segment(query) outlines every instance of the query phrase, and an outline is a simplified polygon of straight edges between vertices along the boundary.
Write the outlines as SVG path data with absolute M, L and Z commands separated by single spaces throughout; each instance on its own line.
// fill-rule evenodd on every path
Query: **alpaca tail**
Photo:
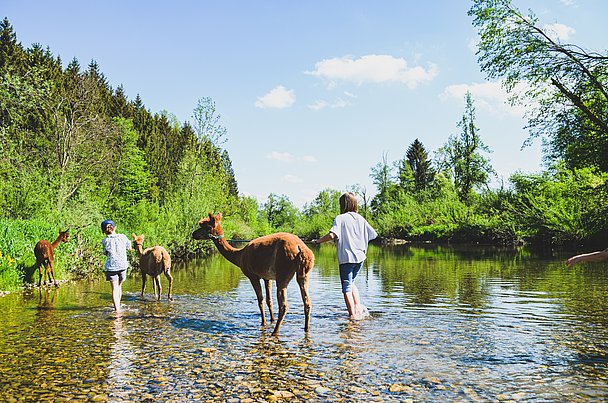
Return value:
M 306 245 L 302 244 L 297 246 L 298 250 L 298 254 L 296 255 L 296 259 L 299 263 L 297 272 L 300 274 L 303 274 L 311 270 L 314 266 L 314 261 L 315 257 L 313 252 Z

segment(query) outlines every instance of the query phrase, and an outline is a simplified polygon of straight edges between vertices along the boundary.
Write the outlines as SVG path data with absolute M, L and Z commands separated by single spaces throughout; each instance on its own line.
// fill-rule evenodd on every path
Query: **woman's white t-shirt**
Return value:
M 350 263 L 360 263 L 366 259 L 366 253 L 369 242 L 377 237 L 377 233 L 365 219 L 364 217 L 354 212 L 348 212 L 337 216 L 334 220 L 330 232 L 334 233 L 338 239 L 337 246 L 337 255 L 339 264 Z

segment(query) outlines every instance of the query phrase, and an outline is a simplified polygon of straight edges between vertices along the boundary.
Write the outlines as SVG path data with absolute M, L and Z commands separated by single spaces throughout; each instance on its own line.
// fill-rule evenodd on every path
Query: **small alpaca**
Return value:
M 50 243 L 46 240 L 41 240 L 35 245 L 34 252 L 36 260 L 36 266 L 39 272 L 39 280 L 38 287 L 40 287 L 44 276 L 44 283 L 45 285 L 47 276 L 50 284 L 52 275 L 53 285 L 57 286 L 57 284 L 54 273 L 54 250 L 61 242 L 67 242 L 69 235 L 67 228 L 64 232 L 59 228 L 59 234 L 54 242 Z M 45 269 L 45 273 L 43 277 L 42 269 L 43 265 Z
M 137 236 L 134 232 L 132 235 L 140 259 L 139 263 L 142 276 L 142 286 L 141 297 L 144 298 L 144 293 L 146 282 L 146 274 L 152 278 L 155 297 L 160 301 L 161 299 L 162 287 L 160 281 L 160 276 L 163 272 L 169 281 L 168 301 L 172 301 L 172 290 L 173 278 L 170 273 L 171 263 L 171 259 L 166 249 L 161 246 L 154 246 L 143 250 L 144 234 Z
M 309 275 L 314 265 L 314 254 L 298 236 L 287 233 L 277 233 L 261 237 L 253 240 L 243 248 L 237 249 L 231 246 L 225 238 L 220 222 L 222 217 L 220 213 L 214 215 L 208 212 L 208 216 L 199 221 L 199 228 L 192 233 L 192 237 L 197 240 L 206 239 L 212 239 L 220 253 L 228 260 L 240 268 L 249 279 L 255 291 L 262 320 L 262 327 L 266 324 L 264 309 L 264 299 L 260 280 L 264 280 L 266 292 L 266 300 L 270 313 L 270 319 L 274 322 L 274 316 L 272 308 L 271 289 L 272 280 L 276 280 L 279 309 L 278 319 L 272 334 L 276 336 L 288 310 L 287 293 L 287 287 L 295 274 L 300 290 L 304 306 L 305 320 L 304 330 L 308 333 L 309 327 L 311 305 L 308 291 Z

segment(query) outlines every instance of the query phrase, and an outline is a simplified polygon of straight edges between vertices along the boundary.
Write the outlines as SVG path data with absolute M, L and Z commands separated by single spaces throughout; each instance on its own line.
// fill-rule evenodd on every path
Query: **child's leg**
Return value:
M 122 287 L 122 283 L 121 281 L 117 279 L 113 279 L 111 282 L 112 290 L 112 301 L 116 312 L 120 312 L 121 310 L 121 303 Z

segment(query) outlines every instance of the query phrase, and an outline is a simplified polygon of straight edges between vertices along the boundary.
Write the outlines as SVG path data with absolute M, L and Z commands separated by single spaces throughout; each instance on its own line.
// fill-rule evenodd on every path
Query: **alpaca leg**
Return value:
M 274 336 L 278 335 L 279 330 L 281 325 L 288 310 L 288 307 L 286 286 L 280 288 L 277 282 L 277 298 L 279 306 L 279 312 L 277 322 L 274 330 L 272 334 Z
M 47 278 L 50 285 L 51 281 L 50 268 L 51 263 L 49 261 L 45 266 L 45 275 L 44 283 L 46 286 Z
M 266 321 L 264 311 L 264 299 L 260 282 L 260 278 L 250 278 L 250 281 L 255 291 L 262 320 L 260 325 L 264 326 L 266 325 Z
M 171 301 L 173 300 L 172 295 L 172 290 L 173 278 L 168 269 L 165 271 L 165 275 L 167 278 L 169 283 L 168 300 Z
M 151 277 L 153 288 L 154 296 L 155 300 L 157 297 L 157 288 L 156 277 L 153 275 L 149 276 Z
M 43 276 L 43 264 L 38 263 L 39 278 L 38 287 L 40 287 L 42 282 Z
M 264 280 L 265 284 L 266 294 L 266 302 L 269 310 L 270 316 L 270 321 L 274 323 L 274 316 L 272 298 L 271 294 L 272 284 L 272 280 Z
M 54 267 L 54 263 L 52 262 L 49 263 L 50 268 L 49 273 L 49 282 L 51 282 L 51 275 L 52 277 L 52 283 L 55 285 L 57 285 L 56 278 L 55 280 Z
M 162 288 L 160 280 L 160 274 L 156 276 L 155 279 L 156 286 L 158 291 L 157 300 L 160 301 L 161 299 Z
M 309 332 L 309 328 L 311 305 L 310 298 L 308 292 L 308 283 L 309 281 L 308 276 L 302 276 L 298 275 L 297 280 L 301 293 L 303 303 L 304 307 L 305 319 L 305 326 L 304 328 L 305 332 Z
M 146 273 L 142 272 L 141 271 L 142 277 L 142 283 L 141 298 L 144 299 L 144 292 L 146 284 L 147 278 Z

